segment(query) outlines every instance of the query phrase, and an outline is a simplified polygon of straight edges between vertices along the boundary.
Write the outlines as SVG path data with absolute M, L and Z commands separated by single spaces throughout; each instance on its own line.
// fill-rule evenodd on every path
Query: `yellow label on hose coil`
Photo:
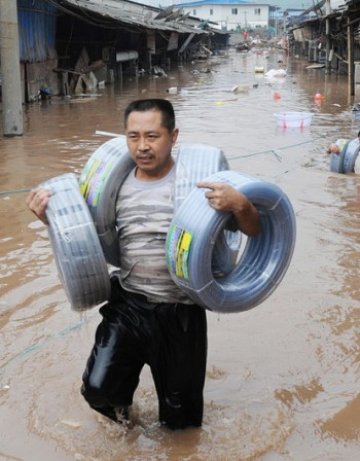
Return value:
M 104 189 L 106 181 L 113 167 L 113 162 L 109 161 L 107 162 L 103 162 L 99 160 L 95 160 L 92 162 L 90 162 L 85 171 L 80 179 L 80 191 L 84 197 L 86 201 L 89 206 L 95 207 L 99 204 L 100 197 Z
M 168 236 L 166 254 L 167 252 L 167 262 L 169 270 L 177 276 L 187 280 L 189 279 L 189 272 L 188 268 L 190 251 L 192 238 L 192 234 L 184 229 L 181 229 L 175 226 L 171 226 Z

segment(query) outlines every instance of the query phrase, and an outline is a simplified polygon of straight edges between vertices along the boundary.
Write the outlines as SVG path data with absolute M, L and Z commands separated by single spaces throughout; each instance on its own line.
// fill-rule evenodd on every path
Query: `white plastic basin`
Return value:
M 310 126 L 313 114 L 308 112 L 282 112 L 280 113 L 273 113 L 277 120 L 277 125 L 284 128 L 288 128 L 292 127 L 293 128 L 297 127 L 302 128 Z

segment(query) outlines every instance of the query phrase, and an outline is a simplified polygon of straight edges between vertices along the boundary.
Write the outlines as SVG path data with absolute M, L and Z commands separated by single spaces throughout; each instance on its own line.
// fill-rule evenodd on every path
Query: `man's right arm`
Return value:
M 47 205 L 52 194 L 50 190 L 42 188 L 31 190 L 26 199 L 26 203 L 29 208 L 44 224 L 48 225 L 48 221 L 45 213 Z

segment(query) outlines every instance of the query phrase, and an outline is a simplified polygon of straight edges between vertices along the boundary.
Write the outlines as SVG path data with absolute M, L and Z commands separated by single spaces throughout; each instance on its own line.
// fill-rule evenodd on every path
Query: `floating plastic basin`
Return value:
M 308 112 L 283 112 L 279 113 L 273 113 L 277 120 L 277 125 L 286 128 L 302 128 L 310 126 L 312 120 L 313 114 Z

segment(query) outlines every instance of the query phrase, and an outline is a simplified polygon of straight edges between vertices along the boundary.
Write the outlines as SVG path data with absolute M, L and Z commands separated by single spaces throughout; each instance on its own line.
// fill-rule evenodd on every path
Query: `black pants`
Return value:
M 116 279 L 112 278 L 112 294 L 110 302 L 100 309 L 103 319 L 96 331 L 95 343 L 83 375 L 82 394 L 92 408 L 116 421 L 115 409 L 131 406 L 133 399 L 133 395 L 138 385 L 140 373 L 145 363 L 150 366 L 159 402 L 159 420 L 170 428 L 175 429 L 201 425 L 203 414 L 203 391 L 206 371 L 207 335 L 206 314 L 204 309 L 196 305 L 172 304 L 149 304 L 144 296 L 127 292 L 121 289 Z

